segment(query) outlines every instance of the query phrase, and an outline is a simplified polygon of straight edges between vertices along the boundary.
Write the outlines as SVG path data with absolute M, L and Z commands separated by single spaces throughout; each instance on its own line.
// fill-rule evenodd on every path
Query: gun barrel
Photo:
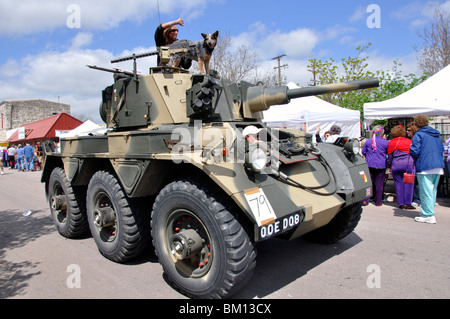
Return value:
M 149 51 L 151 52 L 147 52 L 139 54 L 134 54 L 129 56 L 121 57 L 111 60 L 111 63 L 115 63 L 127 61 L 131 60 L 135 60 L 141 58 L 159 54 L 159 51 Z
M 133 72 L 117 70 L 118 69 L 111 69 L 100 67 L 93 65 L 88 65 L 86 66 L 92 69 L 108 72 L 118 74 L 123 74 L 133 76 L 134 74 Z
M 288 90 L 287 95 L 289 99 L 310 96 L 320 95 L 332 93 L 343 92 L 364 89 L 377 87 L 379 86 L 379 82 L 378 78 L 372 78 L 370 79 L 366 79 L 351 81 L 350 82 L 336 83 L 325 85 L 292 89 Z
M 257 86 L 247 88 L 244 104 L 244 111 L 245 117 L 252 117 L 251 114 L 269 109 L 273 105 L 289 103 L 291 99 L 309 96 L 313 96 L 341 92 L 378 87 L 379 86 L 379 82 L 378 78 L 373 78 L 369 79 L 365 79 L 340 83 L 336 83 L 318 86 L 293 89 L 290 89 L 286 86 L 282 86 L 269 88 L 262 86 Z

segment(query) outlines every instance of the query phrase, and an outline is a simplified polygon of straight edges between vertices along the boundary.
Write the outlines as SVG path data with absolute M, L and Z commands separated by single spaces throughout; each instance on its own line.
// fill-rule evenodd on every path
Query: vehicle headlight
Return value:
M 344 145 L 344 149 L 348 154 L 355 155 L 359 154 L 360 148 L 360 144 L 358 139 L 351 139 Z
M 263 149 L 259 148 L 250 148 L 248 152 L 246 153 L 245 162 L 246 166 L 256 173 L 259 173 L 267 166 L 268 162 L 268 157 L 266 153 Z

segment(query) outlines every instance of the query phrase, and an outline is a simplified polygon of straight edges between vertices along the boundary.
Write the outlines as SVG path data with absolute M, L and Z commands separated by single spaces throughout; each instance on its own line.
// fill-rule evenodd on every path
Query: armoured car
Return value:
M 134 71 L 126 71 L 90 66 L 95 69 L 113 73 L 114 82 L 103 90 L 100 114 L 107 126 L 103 132 L 61 139 L 59 151 L 47 143 L 42 177 L 54 224 L 62 236 L 73 239 L 90 230 L 100 253 L 114 262 L 126 262 L 140 254 L 147 245 L 152 245 L 167 277 L 174 287 L 187 296 L 195 298 L 224 298 L 230 296 L 247 284 L 255 268 L 257 243 L 276 237 L 291 240 L 301 236 L 323 243 L 331 243 L 343 238 L 355 229 L 362 212 L 362 201 L 371 195 L 371 182 L 367 164 L 359 154 L 359 140 L 344 137 L 333 143 L 313 143 L 312 135 L 302 131 L 268 127 L 263 121 L 263 111 L 276 104 L 288 104 L 292 98 L 375 87 L 379 80 L 373 79 L 294 89 L 284 86 L 274 87 L 229 81 L 213 71 L 208 74 L 193 74 L 166 66 L 171 54 L 182 52 L 186 47 L 163 47 L 160 51 L 120 58 L 111 62 L 134 60 Z M 136 70 L 136 60 L 155 53 L 161 54 L 162 67 L 151 68 L 148 75 L 140 75 Z

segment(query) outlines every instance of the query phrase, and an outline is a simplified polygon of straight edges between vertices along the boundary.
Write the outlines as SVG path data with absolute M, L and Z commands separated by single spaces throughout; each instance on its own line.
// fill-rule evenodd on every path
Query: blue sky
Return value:
M 371 70 L 390 70 L 396 58 L 403 64 L 403 73 L 421 74 L 417 67 L 414 45 L 421 44 L 417 32 L 430 25 L 434 7 L 439 1 L 413 0 L 369 0 L 312 1 L 200 0 L 179 1 L 171 0 L 159 0 L 159 13 L 156 0 L 20 0 L 0 0 L 0 101 L 39 98 L 71 104 L 72 114 L 88 116 L 100 123 L 98 109 L 101 99 L 101 90 L 112 82 L 112 75 L 86 68 L 86 64 L 131 69 L 131 64 L 110 65 L 110 60 L 115 57 L 155 49 L 153 34 L 158 24 L 182 17 L 186 23 L 179 31 L 179 39 L 200 40 L 200 33 L 219 31 L 223 35 L 230 35 L 234 46 L 244 44 L 256 52 L 264 62 L 262 67 L 273 70 L 276 62 L 271 59 L 280 54 L 288 54 L 282 61 L 290 66 L 282 71 L 287 80 L 306 86 L 312 77 L 306 70 L 309 58 L 326 60 L 333 57 L 336 61 L 355 55 L 357 46 L 373 43 L 367 53 Z M 144 72 L 155 63 L 154 57 L 140 60 L 137 67 Z M 441 1 L 446 9 L 450 11 L 450 1 Z

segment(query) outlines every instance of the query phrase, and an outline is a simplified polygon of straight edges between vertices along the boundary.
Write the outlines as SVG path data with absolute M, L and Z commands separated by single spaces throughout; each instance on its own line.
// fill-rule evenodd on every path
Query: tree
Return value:
M 337 71 L 338 67 L 332 64 L 335 62 L 331 57 L 328 61 L 321 62 L 321 60 L 311 59 L 309 60 L 311 64 L 307 68 L 308 71 L 312 73 L 313 77 L 311 81 L 311 86 L 314 86 L 329 83 L 334 79 L 337 79 Z
M 367 49 L 371 46 L 371 42 L 366 46 L 360 46 L 356 48 L 357 52 L 356 57 L 349 57 L 345 59 L 341 59 L 341 69 L 335 64 L 335 60 L 331 58 L 327 61 L 323 61 L 314 59 L 309 59 L 308 71 L 313 73 L 312 85 L 321 85 L 339 82 L 344 82 L 371 78 L 376 76 L 376 74 L 370 71 L 366 70 L 368 63 L 367 64 L 368 57 L 365 53 Z M 361 110 L 364 103 L 370 100 L 371 96 L 370 93 L 374 89 L 369 89 L 367 90 L 360 90 L 347 92 L 328 94 L 322 97 L 325 101 L 347 108 Z
M 227 35 L 225 36 L 221 36 L 214 50 L 210 64 L 210 69 L 217 70 L 221 77 L 237 82 L 249 78 L 253 72 L 257 69 L 261 62 L 256 52 L 251 50 L 248 46 L 242 45 L 233 52 L 231 49 L 231 37 Z M 194 70 L 199 67 L 193 64 Z
M 427 76 L 425 75 L 419 76 L 419 77 L 412 73 L 405 75 L 403 75 L 401 70 L 402 64 L 397 61 L 399 60 L 394 60 L 393 65 L 390 71 L 377 71 L 380 79 L 380 86 L 378 89 L 373 91 L 372 97 L 373 101 L 382 101 L 390 99 L 399 95 L 411 89 L 426 80 Z
M 434 20 L 430 27 L 426 27 L 418 34 L 423 42 L 422 48 L 415 47 L 419 67 L 427 76 L 431 76 L 450 64 L 450 13 L 445 11 L 441 4 L 435 7 Z
M 232 40 L 230 35 L 221 36 L 219 41 L 218 41 L 210 63 L 210 69 L 216 70 L 222 78 L 225 78 L 234 82 L 245 81 L 253 83 L 263 82 L 265 85 L 272 86 L 277 82 L 276 75 L 271 69 L 261 69 L 262 61 L 256 52 L 246 45 L 240 45 L 236 50 L 232 51 Z M 194 63 L 193 66 L 194 72 L 198 71 L 198 66 Z
M 358 54 L 354 57 L 349 57 L 345 59 L 341 59 L 341 69 L 336 65 L 334 60 L 330 58 L 328 61 L 324 61 L 313 59 L 309 60 L 308 70 L 313 74 L 312 85 L 320 85 L 338 82 L 344 82 L 375 77 L 379 77 L 380 86 L 376 88 L 346 92 L 330 94 L 321 97 L 325 100 L 339 106 L 361 111 L 361 119 L 363 116 L 363 103 L 387 100 L 403 93 L 419 84 L 425 80 L 425 76 L 418 77 L 414 74 L 402 75 L 401 64 L 395 59 L 391 70 L 377 70 L 373 72 L 368 70 L 367 71 L 369 56 L 365 54 L 371 43 L 366 46 L 360 46 L 356 48 Z

